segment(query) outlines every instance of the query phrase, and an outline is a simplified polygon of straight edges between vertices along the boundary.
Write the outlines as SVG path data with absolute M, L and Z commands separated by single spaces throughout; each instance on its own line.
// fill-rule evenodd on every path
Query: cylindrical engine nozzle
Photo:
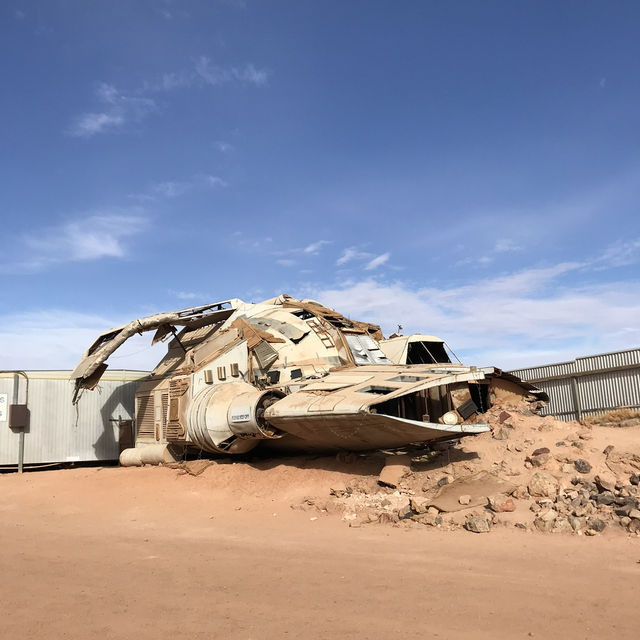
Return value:
M 284 395 L 280 392 L 268 391 L 262 391 L 252 388 L 252 390 L 236 396 L 229 407 L 227 414 L 228 424 L 233 433 L 242 438 L 261 438 L 272 439 L 281 437 L 282 433 L 271 426 L 264 418 L 265 410 Z
M 269 439 L 281 437 L 280 432 L 270 426 L 264 418 L 265 409 L 285 395 L 274 391 L 262 391 L 245 382 L 233 382 L 205 388 L 192 399 L 186 414 L 188 436 L 193 443 L 205 450 L 217 453 L 244 453 L 255 447 L 261 439 Z

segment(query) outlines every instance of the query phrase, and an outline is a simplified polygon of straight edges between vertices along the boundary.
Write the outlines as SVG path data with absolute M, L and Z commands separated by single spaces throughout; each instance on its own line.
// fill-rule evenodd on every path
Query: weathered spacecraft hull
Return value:
M 490 430 L 481 417 L 491 405 L 497 387 L 507 388 L 509 392 L 539 400 L 545 396 L 529 385 L 494 368 L 479 369 L 452 362 L 442 341 L 432 336 L 396 336 L 385 342 L 378 326 L 351 320 L 315 302 L 282 296 L 259 304 L 247 304 L 235 299 L 210 305 L 143 318 L 103 334 L 91 346 L 72 375 L 78 392 L 96 385 L 110 355 L 133 334 L 155 330 L 154 342 L 172 336 L 167 355 L 137 390 L 137 444 L 169 444 L 178 448 L 230 454 L 245 453 L 264 442 L 292 449 L 311 450 L 363 450 L 389 448 L 477 434 Z

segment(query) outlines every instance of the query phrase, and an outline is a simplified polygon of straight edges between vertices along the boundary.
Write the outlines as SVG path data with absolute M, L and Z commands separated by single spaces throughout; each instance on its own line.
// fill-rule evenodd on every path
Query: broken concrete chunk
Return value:
M 387 456 L 385 460 L 385 465 L 381 471 L 378 478 L 378 484 L 392 488 L 396 488 L 400 482 L 401 479 L 411 471 L 410 467 L 411 457 L 403 454 L 398 456 Z
M 476 533 L 484 533 L 489 532 L 491 527 L 491 523 L 490 519 L 486 516 L 477 516 L 471 515 L 467 517 L 464 526 L 468 531 Z
M 383 512 L 378 515 L 378 522 L 382 524 L 392 524 L 398 522 L 399 518 L 397 513 Z
M 584 531 L 587 527 L 587 522 L 586 518 L 582 517 L 578 517 L 574 515 L 568 515 L 568 521 L 570 525 L 574 532 Z
M 617 451 L 615 449 L 609 453 L 606 460 L 607 467 L 617 476 L 629 476 L 638 475 L 640 472 L 640 454 L 626 451 Z
M 427 507 L 424 501 L 421 502 L 416 500 L 415 498 L 410 498 L 410 507 L 413 513 L 418 514 L 422 514 L 427 512 Z
M 546 522 L 555 521 L 558 516 L 558 512 L 552 508 L 548 508 L 548 509 L 541 511 L 539 517 L 542 520 Z
M 500 427 L 500 428 L 494 431 L 493 434 L 493 438 L 497 440 L 507 440 L 509 437 L 509 431 L 508 429 L 504 427 Z
M 554 526 L 551 532 L 555 533 L 570 532 L 572 528 L 567 518 L 563 517 L 558 517 L 554 522 Z
M 529 483 L 528 487 L 530 495 L 537 497 L 553 497 L 557 494 L 559 487 L 558 479 L 546 472 L 537 472 L 532 477 Z
M 397 510 L 397 512 L 399 519 L 405 519 L 410 518 L 413 514 L 411 507 L 409 504 L 406 505 Z
M 513 491 L 509 494 L 517 499 L 525 499 L 529 497 L 528 491 L 526 487 L 522 485 L 518 485 L 520 486 L 515 487 Z
M 498 494 L 496 495 L 489 496 L 488 501 L 489 506 L 493 511 L 498 513 L 505 512 L 511 512 L 515 511 L 515 504 L 512 498 L 510 498 L 503 494 Z
M 434 497 L 429 501 L 430 505 L 435 507 L 440 511 L 450 512 L 461 510 L 470 506 L 479 506 L 486 505 L 488 496 L 500 493 L 509 494 L 515 489 L 515 485 L 487 471 L 483 471 L 472 475 L 456 479 L 451 483 L 439 488 Z M 466 505 L 460 505 L 459 496 L 469 495 L 471 501 Z
M 615 487 L 617 481 L 615 476 L 611 473 L 605 471 L 595 476 L 594 480 L 599 490 L 604 491 L 613 491 Z
M 201 459 L 186 461 L 181 465 L 181 469 L 186 473 L 190 475 L 197 476 L 203 473 L 205 469 L 214 464 L 213 460 Z
M 437 526 L 442 524 L 442 517 L 431 514 L 425 513 L 420 514 L 416 514 L 411 517 L 412 520 L 421 524 L 432 526 Z
M 534 520 L 534 524 L 535 528 L 542 532 L 551 532 L 553 528 L 554 524 L 553 520 L 545 520 L 539 517 Z

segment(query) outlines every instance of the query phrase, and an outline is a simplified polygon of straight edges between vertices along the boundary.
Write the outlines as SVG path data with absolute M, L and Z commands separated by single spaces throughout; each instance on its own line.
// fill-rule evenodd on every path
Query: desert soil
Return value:
M 352 526 L 337 514 L 294 508 L 307 496 L 328 496 L 330 488 L 359 474 L 366 478 L 380 471 L 379 459 L 340 464 L 335 458 L 314 459 L 309 457 L 259 463 L 214 464 L 196 477 L 168 468 L 85 468 L 0 475 L 0 638 L 192 638 L 527 638 L 639 638 L 640 537 L 625 535 L 584 536 L 547 534 L 510 527 L 497 527 L 485 535 L 433 527 L 378 524 Z

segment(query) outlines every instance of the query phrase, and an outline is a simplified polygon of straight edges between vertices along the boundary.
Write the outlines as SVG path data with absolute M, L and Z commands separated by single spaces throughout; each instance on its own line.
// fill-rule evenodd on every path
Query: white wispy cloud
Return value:
M 151 187 L 151 191 L 154 195 L 166 198 L 174 198 L 183 194 L 191 188 L 191 184 L 187 182 L 171 181 L 167 181 L 163 182 L 157 183 Z
M 7 273 L 38 271 L 53 265 L 68 262 L 77 262 L 97 260 L 105 258 L 123 259 L 128 255 L 127 239 L 143 231 L 148 221 L 140 212 L 117 212 L 115 213 L 94 213 L 66 221 L 56 226 L 41 229 L 17 240 L 20 253 L 28 255 L 28 259 L 20 259 L 0 264 L 0 271 Z
M 156 102 L 150 97 L 138 95 L 128 95 L 121 92 L 113 85 L 105 83 L 100 83 L 95 90 L 95 95 L 103 107 L 101 111 L 83 113 L 76 117 L 67 131 L 70 136 L 88 138 L 98 134 L 121 129 L 128 123 L 140 121 L 150 113 L 157 110 Z
M 619 267 L 637 263 L 640 259 L 640 237 L 633 239 L 620 240 L 607 247 L 597 259 L 599 268 Z
M 98 134 L 124 130 L 128 124 L 140 121 L 150 114 L 160 110 L 154 95 L 184 89 L 211 86 L 220 86 L 234 83 L 262 87 L 268 83 L 269 72 L 250 63 L 239 66 L 222 66 L 214 64 L 208 56 L 201 56 L 194 61 L 192 68 L 162 74 L 158 79 L 144 82 L 140 87 L 128 92 L 122 91 L 112 84 L 103 82 L 98 84 L 94 93 L 101 106 L 100 110 L 93 110 L 82 113 L 74 118 L 65 133 L 75 137 L 90 138 Z
M 352 261 L 363 260 L 370 260 L 374 255 L 368 252 L 362 251 L 355 247 L 349 247 L 344 249 L 340 257 L 336 260 L 336 265 L 343 265 L 348 263 Z
M 152 201 L 162 199 L 169 199 L 176 198 L 196 189 L 220 189 L 228 186 L 228 183 L 221 177 L 209 174 L 197 174 L 186 179 L 180 180 L 170 180 L 158 182 L 153 184 L 144 191 L 140 193 L 129 194 L 130 198 L 141 201 Z
M 327 245 L 332 244 L 332 241 L 326 240 L 319 240 L 315 242 L 308 245 L 303 248 L 303 252 L 309 254 L 314 254 L 314 255 L 319 253 L 323 246 Z
M 228 183 L 224 180 L 218 176 L 211 175 L 203 176 L 203 179 L 208 186 L 216 188 L 220 188 L 227 187 Z
M 372 270 L 376 269 L 384 264 L 388 261 L 391 253 L 387 252 L 377 256 L 368 262 L 365 267 L 365 270 Z
M 269 250 L 270 255 L 277 256 L 275 261 L 282 266 L 293 266 L 301 259 L 308 256 L 315 256 L 319 255 L 324 247 L 334 242 L 330 240 L 321 239 L 308 244 L 307 245 L 285 249 Z M 256 248 L 264 248 L 259 245 L 256 245 Z M 246 246 L 253 246 L 248 244 Z
M 215 144 L 216 148 L 222 153 L 228 153 L 234 150 L 234 146 L 231 144 L 227 142 L 223 141 L 216 141 Z
M 224 67 L 214 64 L 211 59 L 205 56 L 201 56 L 196 60 L 195 67 L 195 72 L 200 80 L 208 85 L 215 86 L 229 83 L 234 81 L 247 84 L 251 84 L 255 86 L 263 86 L 267 83 L 269 75 L 266 70 L 256 68 L 253 64 L 249 63 L 241 67 Z
M 517 252 L 522 250 L 522 246 L 517 243 L 513 239 L 504 237 L 497 240 L 494 247 L 494 251 L 498 253 Z
M 108 112 L 86 113 L 79 115 L 68 131 L 69 135 L 80 137 L 90 137 L 96 134 L 121 127 L 126 122 L 123 113 L 115 112 Z

